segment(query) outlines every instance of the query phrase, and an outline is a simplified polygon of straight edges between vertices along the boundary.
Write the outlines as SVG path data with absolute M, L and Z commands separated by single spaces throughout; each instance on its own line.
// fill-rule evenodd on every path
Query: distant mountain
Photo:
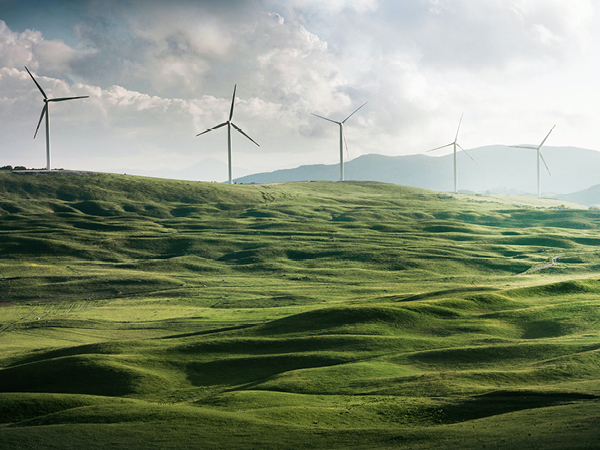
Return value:
M 212 158 L 207 158 L 185 169 L 177 171 L 170 169 L 161 169 L 152 171 L 133 169 L 124 169 L 118 172 L 134 175 L 173 179 L 196 181 L 215 181 L 222 182 L 228 180 L 228 168 L 227 164 Z M 234 175 L 247 175 L 249 171 L 241 168 L 233 167 L 232 171 Z
M 476 164 L 460 151 L 457 157 L 458 163 L 458 185 L 460 191 L 469 191 L 481 193 L 493 193 L 529 195 L 537 195 L 536 151 L 496 145 L 468 150 Z M 353 159 L 345 164 L 345 176 L 346 180 L 378 181 L 442 191 L 453 191 L 453 154 L 437 157 L 423 155 L 389 156 L 370 154 Z M 542 191 L 544 196 L 550 197 L 584 190 L 600 183 L 600 152 L 572 147 L 543 147 L 543 154 L 551 173 L 541 164 Z M 332 165 L 307 165 L 296 168 L 256 174 L 235 178 L 236 183 L 252 183 L 319 180 L 339 180 L 339 164 Z
M 569 194 L 557 195 L 556 198 L 562 200 L 579 204 L 591 207 L 600 207 L 600 184 L 598 184 L 589 188 L 585 190 Z

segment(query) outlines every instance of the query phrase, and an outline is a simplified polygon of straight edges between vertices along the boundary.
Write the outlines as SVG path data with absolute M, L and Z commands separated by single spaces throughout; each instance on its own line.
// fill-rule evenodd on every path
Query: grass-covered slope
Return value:
M 600 434 L 599 236 L 600 212 L 567 208 L 557 201 L 450 195 L 386 184 L 329 182 L 234 186 L 95 174 L 20 175 L 0 172 L 0 448 L 7 448 L 427 448 L 595 448 Z

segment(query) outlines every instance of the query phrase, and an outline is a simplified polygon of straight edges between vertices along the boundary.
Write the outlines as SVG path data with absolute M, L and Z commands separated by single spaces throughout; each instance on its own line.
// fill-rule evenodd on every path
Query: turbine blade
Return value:
M 227 125 L 228 122 L 224 122 L 224 123 L 218 125 L 214 127 L 208 129 L 203 132 L 200 133 L 195 136 L 199 136 L 206 133 L 224 126 Z
M 533 149 L 537 149 L 537 147 L 532 146 L 528 146 L 512 145 L 514 146 L 510 146 L 508 147 L 517 148 Z
M 311 113 L 312 115 L 320 118 L 331 122 L 334 123 L 338 124 L 338 125 L 341 123 L 324 117 L 313 113 Z
M 47 99 L 48 98 L 43 90 L 26 66 L 25 67 L 26 71 L 27 71 L 38 88 L 42 94 L 45 99 Z
M 89 98 L 89 96 L 80 96 L 76 97 L 60 98 L 51 99 L 48 99 L 48 102 L 59 102 L 69 100 L 85 98 Z
M 468 153 L 465 149 L 460 146 L 460 144 L 456 143 L 456 145 L 471 159 L 477 166 L 478 164 Z
M 547 165 L 540 150 L 538 148 L 539 155 L 545 166 L 549 174 L 550 176 L 551 174 Z
M 447 147 L 451 146 L 455 143 L 452 143 L 445 145 L 426 151 L 429 152 L 441 149 Z
M 234 89 L 233 94 L 231 106 L 229 118 L 228 120 L 231 121 L 232 119 L 234 109 L 234 105 L 236 89 L 237 85 L 234 85 Z
M 461 115 L 461 116 L 457 130 L 456 136 L 454 142 L 456 142 L 457 141 L 459 132 L 463 117 L 464 113 L 462 114 Z
M 359 107 L 353 112 L 345 119 L 341 122 L 344 123 L 353 115 L 360 109 L 368 103 L 369 102 L 366 102 Z
M 243 132 L 241 128 L 237 127 L 232 121 L 231 124 L 238 132 L 239 132 L 250 140 L 258 146 L 260 147 L 260 145 L 251 138 L 245 133 Z
M 347 143 L 346 135 L 342 127 L 342 133 L 344 142 L 346 149 L 348 159 L 349 157 L 349 151 Z
M 551 128 L 551 129 L 542 142 L 539 146 L 538 149 L 542 147 L 546 141 L 550 134 L 553 130 L 555 128 L 556 124 Z
M 46 103 L 43 108 L 41 114 L 34 136 L 34 140 L 36 138 L 37 134 L 38 131 L 44 116 L 47 112 L 48 107 L 47 103 Z

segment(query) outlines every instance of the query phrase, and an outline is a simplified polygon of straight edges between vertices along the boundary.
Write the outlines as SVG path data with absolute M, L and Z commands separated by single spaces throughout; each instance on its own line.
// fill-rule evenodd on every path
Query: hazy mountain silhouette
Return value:
M 223 182 L 228 179 L 228 168 L 227 164 L 212 158 L 208 158 L 197 163 L 192 166 L 182 170 L 163 169 L 153 170 L 125 169 L 117 172 L 119 172 L 135 175 L 173 179 L 196 181 L 214 181 Z M 233 166 L 232 170 L 233 174 L 245 175 L 251 171 Z
M 469 191 L 481 193 L 523 194 L 537 195 L 536 151 L 497 145 L 468 150 L 469 154 L 475 159 L 475 163 L 460 151 L 458 155 L 458 181 L 459 191 Z M 345 164 L 345 180 L 378 181 L 442 191 L 453 191 L 453 154 L 437 157 L 424 155 L 388 156 L 369 154 L 353 159 Z M 584 190 L 600 183 L 600 152 L 572 147 L 547 147 L 541 150 L 551 172 L 550 176 L 542 163 L 541 167 L 542 191 L 544 196 L 552 196 Z M 334 181 L 339 179 L 339 164 L 331 165 L 307 165 L 292 169 L 279 170 L 272 172 L 254 174 L 234 179 L 238 183 L 253 183 L 318 180 L 330 180 Z
M 512 195 L 537 195 L 536 151 L 495 145 L 467 150 L 477 164 L 461 152 L 458 153 L 458 184 L 460 192 L 489 193 Z M 378 181 L 442 191 L 453 191 L 453 154 L 438 157 L 426 155 L 390 156 L 370 154 L 348 161 L 345 166 L 345 176 L 346 180 Z M 543 147 L 543 154 L 551 172 L 550 176 L 542 163 L 542 192 L 545 197 L 555 197 L 571 202 L 592 206 L 600 206 L 600 170 L 600 152 L 573 147 L 549 147 Z M 339 180 L 339 164 L 326 165 L 318 164 L 243 176 L 233 179 L 238 183 L 254 183 L 323 180 Z M 213 181 L 224 182 L 227 178 L 227 165 L 215 159 L 209 158 L 180 171 L 168 169 L 151 171 L 127 169 L 121 171 L 129 174 L 196 181 Z M 249 170 L 234 167 L 233 174 L 247 174 Z
M 569 194 L 556 195 L 556 198 L 569 202 L 575 203 L 592 207 L 600 207 L 600 184 L 593 186 L 588 189 Z

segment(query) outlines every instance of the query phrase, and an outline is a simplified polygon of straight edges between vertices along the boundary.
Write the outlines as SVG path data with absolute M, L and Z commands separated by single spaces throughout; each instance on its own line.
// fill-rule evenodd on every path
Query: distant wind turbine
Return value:
M 49 123 L 49 111 L 48 106 L 49 102 L 58 102 L 75 99 L 88 98 L 89 96 L 68 97 L 64 98 L 57 98 L 49 99 L 41 87 L 26 66 L 25 68 L 40 91 L 44 98 L 44 104 L 38 124 L 34 136 L 34 140 L 36 136 L 43 118 L 46 117 L 45 123 L 46 131 L 46 148 L 47 164 L 46 169 L 51 171 L 50 154 L 50 146 Z
M 258 146 L 260 145 L 252 139 L 237 126 L 232 122 L 232 118 L 234 109 L 234 105 L 236 89 L 237 85 L 235 85 L 234 88 L 229 117 L 227 121 L 208 129 L 203 132 L 196 135 L 197 136 L 207 133 L 211 131 L 227 125 L 228 129 L 228 164 L 229 184 L 233 184 L 232 175 L 231 146 L 231 128 L 232 126 L 239 132 L 247 138 Z
M 475 160 L 459 145 L 457 141 L 460 128 L 462 121 L 463 115 L 461 115 L 454 142 L 432 149 L 427 151 L 429 152 L 441 149 L 446 147 L 453 146 L 454 154 L 454 192 L 458 194 L 457 171 L 457 146 L 472 160 L 477 164 Z
M 542 197 L 541 196 L 541 188 L 540 165 L 540 157 L 543 162 L 549 174 L 551 175 L 548 167 L 544 159 L 540 149 L 544 144 L 556 125 L 554 125 L 546 136 L 541 143 L 537 147 L 533 146 L 522 146 L 516 145 L 510 147 L 520 148 L 533 149 L 537 151 L 537 178 L 538 194 L 538 198 Z
M 366 102 L 355 110 L 347 117 L 341 122 L 335 121 L 316 114 L 312 113 L 311 114 L 322 119 L 338 124 L 340 128 L 340 181 L 344 181 L 344 171 L 343 148 L 343 144 L 345 137 L 343 130 L 343 126 L 346 121 L 360 109 L 369 102 Z

